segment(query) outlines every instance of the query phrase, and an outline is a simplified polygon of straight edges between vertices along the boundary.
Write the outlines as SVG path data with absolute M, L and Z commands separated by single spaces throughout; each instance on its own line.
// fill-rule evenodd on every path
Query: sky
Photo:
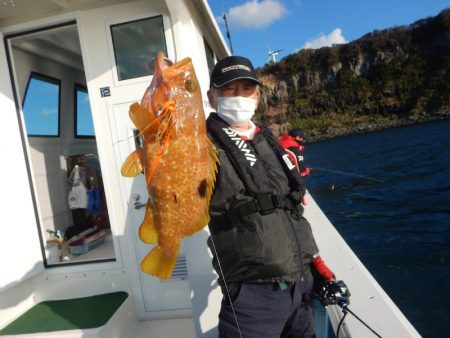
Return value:
M 207 0 L 225 39 L 229 47 L 229 41 L 226 36 L 226 28 L 223 17 L 225 13 L 230 33 L 233 54 L 247 57 L 252 60 L 255 67 L 261 67 L 272 58 L 268 56 L 268 51 L 276 51 L 282 49 L 275 57 L 276 61 L 303 48 L 315 48 L 353 41 L 366 34 L 375 30 L 380 30 L 396 26 L 408 25 L 420 19 L 436 15 L 446 8 L 450 8 L 450 0 Z
M 26 95 L 23 104 L 23 108 L 25 123 L 28 135 L 38 136 L 57 136 L 59 131 L 60 121 L 59 107 L 60 85 L 42 76 L 37 77 L 31 76 L 26 92 Z M 88 93 L 82 89 L 76 88 L 76 127 L 72 134 L 79 136 L 95 136 Z

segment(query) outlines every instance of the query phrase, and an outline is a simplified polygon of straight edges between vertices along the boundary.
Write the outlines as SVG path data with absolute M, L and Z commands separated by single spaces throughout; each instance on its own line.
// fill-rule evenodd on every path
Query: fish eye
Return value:
M 185 82 L 185 87 L 187 91 L 191 93 L 195 92 L 198 88 L 198 87 L 197 83 L 193 80 L 191 79 L 187 79 Z

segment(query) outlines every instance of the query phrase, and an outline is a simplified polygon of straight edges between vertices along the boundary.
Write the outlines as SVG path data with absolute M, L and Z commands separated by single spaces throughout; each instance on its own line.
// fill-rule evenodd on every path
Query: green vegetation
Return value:
M 292 120 L 291 123 L 292 127 L 301 127 L 307 130 L 316 130 L 322 132 L 326 132 L 331 129 L 337 128 L 352 129 L 380 122 L 391 122 L 398 119 L 395 115 L 385 116 L 380 115 L 362 116 L 356 116 L 352 113 L 336 114 L 330 113 L 332 114 L 324 114 L 320 116 Z
M 257 116 L 260 120 L 270 124 L 288 124 L 292 126 L 300 126 L 312 134 L 328 133 L 332 130 L 362 130 L 368 125 L 392 125 L 400 121 L 416 121 L 437 118 L 448 117 L 450 112 L 450 8 L 435 17 L 421 20 L 409 26 L 375 31 L 347 44 L 321 48 L 316 50 L 302 50 L 286 57 L 276 64 L 267 64 L 258 72 L 262 78 L 272 75 L 279 83 L 263 94 L 264 109 Z

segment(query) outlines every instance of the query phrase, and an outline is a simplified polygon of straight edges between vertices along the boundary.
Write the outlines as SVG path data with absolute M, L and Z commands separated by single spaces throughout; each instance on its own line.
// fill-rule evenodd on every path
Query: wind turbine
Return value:
M 284 50 L 282 49 L 281 49 L 273 51 L 270 48 L 268 44 L 267 45 L 268 53 L 268 58 L 267 62 L 273 61 L 271 62 L 276 63 L 276 55 L 278 55 L 280 51 Z

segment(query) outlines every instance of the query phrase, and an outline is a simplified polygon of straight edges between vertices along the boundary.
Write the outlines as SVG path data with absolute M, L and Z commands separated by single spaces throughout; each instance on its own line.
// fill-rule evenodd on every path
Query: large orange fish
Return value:
M 200 230 L 209 222 L 209 205 L 217 171 L 218 157 L 217 152 L 207 136 L 205 118 L 200 90 L 191 59 L 187 58 L 174 64 L 165 59 L 163 53 L 159 52 L 156 56 L 156 64 L 153 78 L 140 103 L 135 103 L 130 106 L 130 118 L 139 130 L 143 146 L 130 154 L 122 165 L 121 172 L 123 176 L 132 177 L 144 172 L 149 195 L 145 217 L 139 229 L 139 238 L 146 243 L 157 243 L 157 246 L 141 261 L 141 269 L 145 272 L 166 279 L 171 277 L 179 252 L 180 243 L 183 236 L 191 235 Z

